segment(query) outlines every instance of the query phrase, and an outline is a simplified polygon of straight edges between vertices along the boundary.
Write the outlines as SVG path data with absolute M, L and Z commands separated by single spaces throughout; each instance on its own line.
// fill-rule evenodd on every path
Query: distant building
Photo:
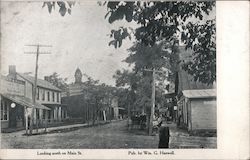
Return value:
M 85 82 L 82 82 L 82 78 L 83 74 L 79 68 L 77 68 L 74 75 L 75 79 L 75 83 L 69 84 L 67 93 L 64 93 L 65 96 L 62 97 L 62 102 L 63 104 L 67 104 L 70 118 L 73 119 L 81 119 L 86 122 L 92 120 L 94 116 L 93 112 L 96 112 L 97 106 L 96 106 L 87 100 L 86 100 L 89 95 L 88 94 L 87 87 Z M 118 102 L 117 98 L 109 99 L 112 97 L 105 97 L 102 101 L 101 103 L 107 107 L 102 107 L 102 111 L 97 115 L 97 119 L 102 120 L 112 119 L 117 118 L 119 117 L 119 113 Z
M 177 121 L 180 127 L 188 128 L 186 129 L 191 132 L 196 131 L 208 130 L 212 130 L 216 131 L 217 122 L 216 113 L 217 108 L 216 101 L 216 84 L 212 84 L 208 85 L 194 80 L 193 76 L 189 74 L 181 68 L 182 61 L 189 61 L 192 57 L 192 50 L 185 50 L 185 47 L 179 47 L 179 57 L 180 63 L 177 70 L 175 82 L 175 93 L 177 100 L 177 116 L 178 120 Z
M 87 88 L 86 87 L 84 83 L 82 81 L 82 76 L 83 76 L 81 71 L 78 67 L 75 72 L 75 82 L 69 85 L 68 90 L 68 91 L 67 95 L 69 96 L 82 95 L 83 93 L 83 89 Z
M 25 119 L 29 115 L 31 115 L 30 111 L 33 107 L 32 98 L 33 93 L 34 77 L 25 74 L 17 73 L 15 66 L 9 66 L 9 74 L 6 76 L 1 76 L 1 128 L 8 128 L 23 127 L 27 125 Z M 56 121 L 60 121 L 67 117 L 67 111 L 66 106 L 61 104 L 61 90 L 45 80 L 38 79 L 37 82 L 36 105 L 34 107 L 34 122 L 38 121 L 39 123 L 46 119 L 47 119 L 50 124 Z

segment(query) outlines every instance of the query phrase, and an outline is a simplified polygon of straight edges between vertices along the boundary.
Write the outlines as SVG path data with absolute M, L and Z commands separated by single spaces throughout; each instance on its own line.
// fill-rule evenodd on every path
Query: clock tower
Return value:
M 80 69 L 78 67 L 75 72 L 75 83 L 82 83 L 82 73 Z

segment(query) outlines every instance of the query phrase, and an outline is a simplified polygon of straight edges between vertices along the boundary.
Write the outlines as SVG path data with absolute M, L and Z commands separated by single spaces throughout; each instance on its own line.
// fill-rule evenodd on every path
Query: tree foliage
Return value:
M 85 100 L 86 100 L 90 103 L 95 104 L 96 108 L 97 106 L 97 111 L 99 111 L 109 107 L 110 104 L 112 99 L 115 98 L 116 93 L 117 91 L 118 93 L 117 88 L 107 85 L 104 83 L 100 84 L 98 80 L 94 80 L 94 79 L 88 76 L 88 80 L 84 82 L 83 83 L 84 87 L 82 91 L 85 96 Z
M 128 22 L 134 21 L 140 26 L 135 29 L 134 35 L 138 43 L 152 47 L 159 41 L 163 40 L 172 43 L 180 44 L 177 37 L 180 35 L 180 39 L 186 46 L 186 48 L 191 48 L 194 52 L 194 59 L 183 66 L 183 67 L 189 74 L 193 75 L 195 80 L 210 84 L 216 81 L 216 54 L 215 31 L 215 19 L 206 21 L 204 24 L 200 23 L 203 19 L 204 15 L 208 15 L 214 9 L 215 1 L 204 1 L 200 2 L 186 1 L 144 2 L 145 1 L 127 2 L 107 2 L 108 14 L 105 16 L 108 20 L 110 24 L 118 20 L 125 20 Z M 120 47 L 124 39 L 131 36 L 127 29 L 123 27 L 116 30 L 112 30 L 110 36 L 113 40 L 111 41 L 115 48 Z M 196 22 L 189 20 L 194 18 Z
M 152 47 L 160 41 L 163 41 L 174 44 L 180 44 L 179 40 L 186 45 L 187 50 L 189 48 L 194 51 L 193 60 L 183 65 L 183 69 L 193 76 L 196 81 L 199 81 L 204 83 L 211 84 L 216 81 L 216 52 L 215 29 L 216 31 L 215 22 L 215 18 L 212 20 L 208 20 L 204 23 L 200 23 L 204 21 L 204 16 L 209 14 L 215 7 L 215 1 L 136 1 L 110 1 L 97 4 L 107 6 L 107 13 L 104 17 L 108 20 L 109 23 L 114 23 L 115 21 L 122 20 L 129 22 L 135 21 L 139 27 L 134 30 L 123 26 L 117 29 L 112 29 L 109 36 L 113 39 L 109 43 L 110 47 L 112 45 L 116 48 L 121 47 L 123 40 L 127 38 L 131 39 L 132 33 L 135 37 L 137 43 L 147 46 Z M 56 2 L 44 2 L 43 6 L 47 6 L 50 13 L 53 7 L 54 9 L 56 4 L 60 7 L 59 12 L 63 17 L 67 12 L 71 14 L 71 6 L 75 4 L 72 2 L 63 2 L 60 1 Z
M 51 75 L 45 77 L 47 78 L 46 80 L 54 85 L 59 88 L 65 91 L 68 87 L 67 80 L 67 78 L 61 78 L 59 74 L 55 72 Z
M 49 14 L 50 13 L 51 13 L 54 8 L 54 11 L 57 5 L 59 8 L 59 12 L 61 16 L 65 16 L 67 14 L 65 13 L 71 14 L 71 9 L 74 4 L 75 6 L 75 2 L 73 1 L 48 1 L 44 2 L 42 7 L 43 7 L 47 6 Z
M 159 71 L 162 71 L 162 73 L 158 73 L 156 79 L 161 85 L 156 85 L 156 103 L 162 103 L 163 99 L 162 98 L 162 94 L 165 90 L 165 86 L 164 82 L 167 78 L 167 72 L 170 72 L 169 67 L 167 61 L 171 60 L 171 54 L 172 52 L 168 50 L 163 49 L 168 45 L 164 43 L 155 44 L 152 48 L 139 43 L 135 43 L 129 50 L 130 54 L 124 61 L 134 66 L 132 71 L 126 70 L 118 70 L 114 76 L 116 83 L 117 87 L 124 87 L 128 88 L 129 92 L 128 91 L 129 96 L 130 106 L 135 110 L 140 112 L 141 111 L 145 113 L 150 113 L 151 102 L 152 86 L 152 72 L 149 72 L 145 69 L 151 69 L 155 68 Z

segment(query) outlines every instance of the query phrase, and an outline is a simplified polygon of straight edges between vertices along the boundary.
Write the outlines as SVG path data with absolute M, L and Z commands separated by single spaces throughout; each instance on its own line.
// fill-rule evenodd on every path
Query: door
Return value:
M 12 128 L 16 128 L 17 124 L 17 118 L 16 120 L 17 116 L 16 107 L 14 108 L 9 107 L 9 127 Z

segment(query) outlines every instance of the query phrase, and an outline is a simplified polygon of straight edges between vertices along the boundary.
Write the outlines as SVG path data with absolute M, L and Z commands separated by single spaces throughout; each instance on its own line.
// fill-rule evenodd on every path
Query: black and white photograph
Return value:
M 249 23 L 250 2 L 246 1 L 184 0 L 146 1 L 118 1 L 78 0 L 73 1 L 33 0 L 0 0 L 0 103 L 1 107 L 0 122 L 0 159 L 134 159 L 165 159 L 227 159 L 234 160 L 249 159 L 249 137 L 250 133 L 249 120 L 250 111 L 249 104 L 249 61 Z
M 1 149 L 167 149 L 217 149 L 217 120 L 216 57 L 216 1 L 49 1 L 1 1 L 1 137 Z

